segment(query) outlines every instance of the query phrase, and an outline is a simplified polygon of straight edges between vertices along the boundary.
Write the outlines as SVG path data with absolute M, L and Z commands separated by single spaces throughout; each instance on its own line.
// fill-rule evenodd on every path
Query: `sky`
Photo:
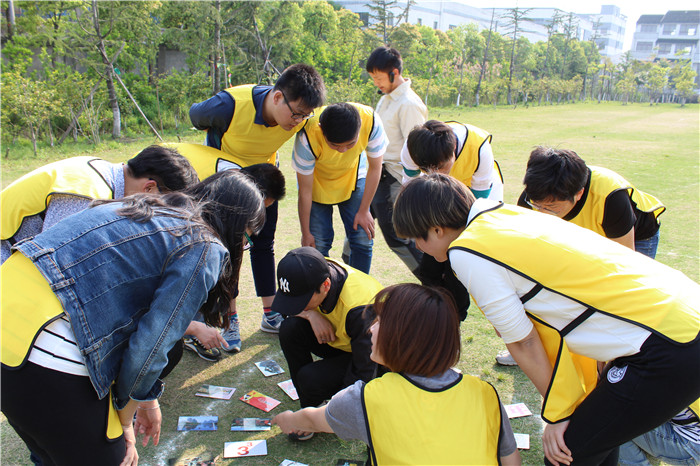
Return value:
M 612 4 L 619 7 L 623 15 L 627 16 L 627 21 L 624 48 L 625 52 L 631 48 L 633 36 L 637 21 L 642 14 L 664 14 L 670 10 L 699 10 L 700 6 L 696 0 L 667 0 L 663 2 L 644 0 L 624 0 L 592 1 L 583 2 L 579 0 L 462 0 L 464 4 L 480 8 L 512 8 L 516 6 L 524 8 L 537 7 L 550 8 L 554 7 L 566 11 L 587 14 L 600 12 L 601 4 Z

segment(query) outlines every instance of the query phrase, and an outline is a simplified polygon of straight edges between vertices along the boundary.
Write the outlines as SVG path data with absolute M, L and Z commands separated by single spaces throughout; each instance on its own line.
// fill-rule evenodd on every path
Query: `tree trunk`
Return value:
M 488 52 L 490 47 L 491 37 L 493 28 L 493 24 L 495 15 L 495 9 L 492 9 L 492 15 L 490 24 L 489 33 L 483 59 L 481 65 L 480 75 L 475 91 L 475 106 L 478 107 L 479 106 L 481 85 L 485 74 L 485 69 L 487 61 Z
M 214 23 L 214 37 L 215 43 L 214 45 L 215 49 L 213 55 L 213 95 L 216 95 L 221 91 L 220 80 L 219 59 L 221 46 L 221 18 L 220 16 L 221 4 L 220 0 L 216 0 L 215 5 L 216 11 L 216 15 Z
M 113 77 L 113 68 L 111 63 L 107 56 L 104 41 L 104 36 L 102 36 L 99 21 L 97 0 L 92 0 L 92 9 L 94 26 L 98 40 L 96 45 L 105 65 L 105 79 L 107 86 L 110 106 L 113 114 L 113 121 L 112 136 L 115 140 L 120 137 L 121 122 L 120 113 Z

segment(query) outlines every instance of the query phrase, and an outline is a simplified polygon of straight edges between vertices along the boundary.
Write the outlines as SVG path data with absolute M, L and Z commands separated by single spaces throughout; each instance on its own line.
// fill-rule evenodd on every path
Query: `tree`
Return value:
M 648 88 L 650 97 L 649 100 L 650 106 L 656 103 L 658 104 L 659 99 L 664 89 L 668 83 L 668 65 L 666 61 L 651 64 L 647 73 L 646 86 Z
M 457 93 L 456 106 L 460 105 L 462 93 L 464 67 L 470 63 L 474 63 L 477 59 L 483 55 L 483 51 L 485 46 L 483 37 L 478 33 L 478 29 L 476 25 L 472 23 L 467 25 L 462 25 L 449 31 L 447 35 L 456 50 L 459 67 L 459 84 Z
M 530 20 L 527 16 L 532 9 L 523 9 L 516 6 L 515 8 L 507 9 L 506 11 L 501 17 L 506 20 L 506 29 L 509 35 L 512 35 L 512 47 L 510 57 L 510 62 L 507 92 L 507 101 L 508 105 L 512 105 L 512 82 L 515 69 L 515 65 L 516 49 L 518 41 L 518 33 L 521 32 L 520 25 L 521 21 Z
M 488 37 L 486 41 L 486 45 L 484 49 L 483 58 L 481 62 L 480 73 L 477 85 L 475 91 L 475 106 L 478 107 L 480 98 L 480 92 L 482 84 L 486 69 L 486 65 L 494 27 L 495 9 L 492 9 L 491 19 L 488 33 Z M 497 28 L 497 22 L 496 25 Z
M 670 72 L 672 85 L 680 97 L 681 107 L 683 107 L 688 99 L 692 94 L 693 89 L 695 86 L 695 78 L 697 74 L 692 68 L 691 61 L 688 59 L 675 60 Z
M 402 21 L 407 19 L 410 8 L 415 2 L 415 0 L 407 0 L 405 8 L 395 15 L 394 10 L 400 9 L 398 0 L 373 0 L 369 3 L 365 5 L 369 8 L 369 21 L 368 30 L 384 44 L 390 44 L 392 36 L 396 29 Z

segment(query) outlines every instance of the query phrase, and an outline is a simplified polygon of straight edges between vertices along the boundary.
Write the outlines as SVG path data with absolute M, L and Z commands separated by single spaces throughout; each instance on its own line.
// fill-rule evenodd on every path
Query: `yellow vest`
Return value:
M 68 194 L 91 199 L 112 199 L 114 195 L 112 189 L 99 172 L 97 166 L 102 164 L 109 166 L 109 162 L 89 156 L 81 156 L 58 161 L 36 169 L 16 180 L 0 192 L 0 205 L 2 219 L 1 226 L 1 240 L 9 240 L 16 234 L 20 227 L 24 218 L 42 213 L 46 210 L 53 195 L 58 194 Z
M 323 204 L 337 204 L 349 199 L 356 186 L 361 154 L 366 150 L 374 124 L 374 112 L 372 108 L 361 104 L 351 103 L 359 112 L 361 119 L 361 125 L 357 144 L 348 151 L 341 153 L 329 147 L 319 125 L 320 115 L 326 107 L 321 108 L 308 122 L 302 131 L 306 134 L 311 149 L 316 160 L 313 176 L 312 201 Z
M 590 186 L 581 211 L 573 218 L 569 220 L 570 222 L 605 236 L 602 224 L 605 212 L 605 202 L 609 195 L 618 190 L 627 190 L 631 200 L 640 211 L 654 214 L 657 219 L 666 209 L 660 201 L 653 196 L 638 190 L 620 175 L 606 168 L 590 166 L 591 174 Z
M 17 252 L 10 256 L 0 268 L 0 312 L 2 324 L 0 328 L 0 357 L 2 364 L 10 368 L 19 368 L 25 363 L 34 340 L 41 330 L 64 313 L 63 307 L 46 280 L 30 259 Z M 112 401 L 111 390 L 106 435 L 108 439 L 116 439 L 123 433 L 117 412 Z M 15 292 L 5 292 L 12 289 Z
M 302 122 L 289 132 L 278 125 L 271 127 L 254 123 L 256 111 L 252 96 L 252 91 L 255 85 L 244 85 L 225 89 L 233 98 L 235 102 L 234 114 L 229 127 L 222 137 L 221 150 L 231 156 L 230 160 L 242 167 L 246 167 L 258 163 L 269 163 L 277 166 L 277 150 L 303 127 L 305 122 Z
M 457 154 L 454 164 L 450 170 L 449 175 L 462 182 L 467 186 L 471 187 L 472 178 L 479 166 L 480 161 L 479 152 L 482 146 L 487 142 L 491 142 L 492 136 L 482 129 L 471 125 L 452 121 L 446 123 L 449 125 L 460 125 L 466 127 L 467 133 L 465 142 L 461 150 L 457 150 Z M 498 164 L 494 159 L 494 169 L 503 183 L 503 177 Z
M 203 180 L 219 171 L 230 169 L 239 169 L 242 167 L 228 154 L 215 148 L 199 144 L 185 143 L 162 143 L 161 145 L 175 150 L 187 159 L 193 167 L 201 180 Z
M 477 465 L 498 464 L 498 446 L 501 422 L 501 413 L 497 393 L 491 385 L 472 376 L 462 375 L 456 384 L 441 390 L 422 389 L 399 373 L 387 373 L 380 378 L 372 380 L 363 387 L 362 399 L 369 436 L 369 446 L 373 465 L 396 465 L 400 464 L 423 465 L 473 464 Z
M 345 324 L 347 315 L 350 310 L 359 306 L 363 306 L 371 303 L 378 292 L 383 288 L 379 282 L 374 278 L 351 267 L 328 258 L 326 260 L 339 266 L 347 272 L 347 276 L 335 307 L 330 313 L 326 314 L 318 310 L 332 325 L 335 330 L 336 340 L 328 343 L 331 346 L 346 352 L 351 352 L 351 337 L 347 334 Z
M 680 272 L 632 251 L 589 230 L 573 226 L 557 218 L 513 206 L 502 204 L 495 208 L 477 215 L 450 247 L 466 250 L 499 264 L 533 281 L 546 289 L 575 300 L 588 308 L 590 312 L 598 312 L 639 326 L 670 340 L 683 344 L 694 341 L 700 333 L 700 286 Z M 547 422 L 557 422 L 568 417 L 592 387 L 592 360 L 571 354 L 562 338 L 573 327 L 557 331 L 533 313 L 528 312 L 538 331 L 554 367 L 554 374 L 544 401 L 542 416 Z M 523 303 L 527 312 L 527 302 Z

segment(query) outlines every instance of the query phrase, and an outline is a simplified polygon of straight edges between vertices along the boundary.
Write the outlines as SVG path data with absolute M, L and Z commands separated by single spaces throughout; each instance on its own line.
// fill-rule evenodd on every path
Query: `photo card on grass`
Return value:
M 233 395 L 236 389 L 232 387 L 217 386 L 213 385 L 203 384 L 198 390 L 195 394 L 196 396 L 205 397 L 224 400 L 229 400 Z
M 270 411 L 280 404 L 281 402 L 273 398 L 267 396 L 254 390 L 251 390 L 240 398 L 240 400 L 250 405 L 262 410 L 266 412 Z
M 218 416 L 179 416 L 177 428 L 178 431 L 216 431 L 218 427 Z
M 265 431 L 271 429 L 271 418 L 235 418 L 232 423 L 231 431 Z
M 267 377 L 283 373 L 286 372 L 282 368 L 276 361 L 272 360 L 263 360 L 265 361 L 256 362 L 255 364 L 258 368 L 263 374 L 263 375 Z
M 255 440 L 251 441 L 225 442 L 224 447 L 224 458 L 232 458 L 256 456 L 262 456 L 267 455 L 267 449 L 266 440 Z

